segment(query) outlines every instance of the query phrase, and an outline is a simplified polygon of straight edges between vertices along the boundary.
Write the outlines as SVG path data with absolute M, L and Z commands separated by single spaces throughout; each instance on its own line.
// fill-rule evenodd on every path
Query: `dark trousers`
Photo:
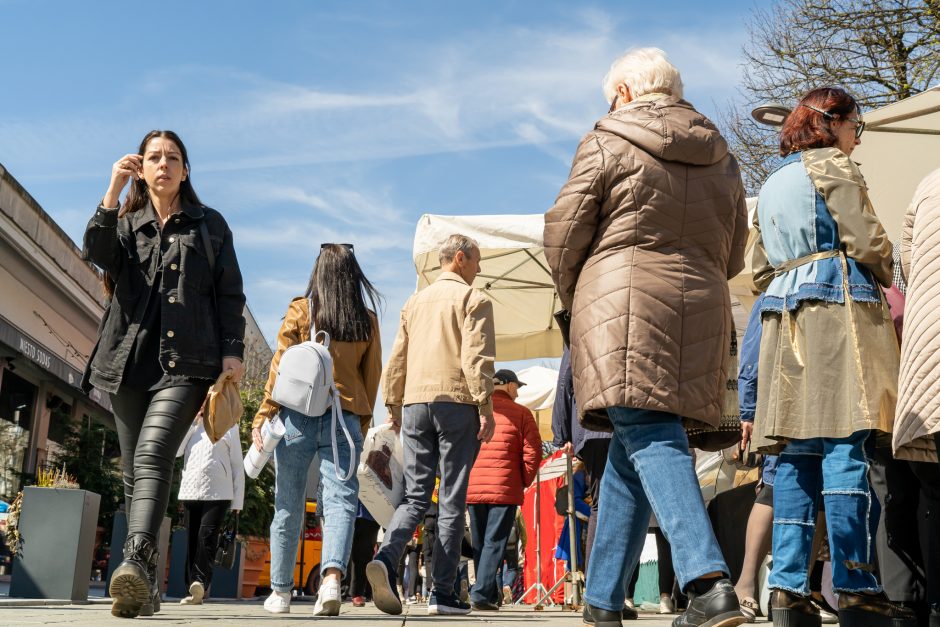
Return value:
M 584 463 L 588 484 L 588 492 L 592 498 L 591 507 L 591 514 L 588 525 L 585 554 L 584 572 L 587 572 L 597 524 L 601 481 L 606 467 L 610 442 L 610 438 L 598 438 L 585 441 L 578 455 Z
M 154 541 L 167 510 L 173 467 L 177 451 L 205 398 L 208 384 L 176 386 L 152 392 L 122 388 L 115 394 L 110 394 L 122 458 L 126 510 L 128 518 L 128 536 L 144 534 Z
M 186 580 L 187 584 L 197 581 L 201 582 L 206 590 L 210 587 L 213 570 L 213 565 L 224 517 L 232 501 L 184 501 L 185 513 L 185 524 L 188 536 Z
M 506 549 L 507 541 L 515 521 L 517 505 L 470 504 L 469 507 L 471 538 L 476 576 L 476 581 L 471 591 L 471 601 L 477 603 L 497 603 L 500 598 L 501 582 L 497 582 L 496 575 Z
M 920 484 L 921 510 L 924 516 L 922 523 L 922 550 L 926 583 L 926 601 L 930 604 L 940 608 L 940 464 L 911 462 L 910 465 Z M 940 441 L 938 441 L 938 450 L 940 450 Z
M 350 560 L 352 565 L 348 570 L 351 574 L 350 595 L 354 597 L 358 596 L 365 597 L 368 583 L 365 573 L 365 566 L 373 559 L 375 552 L 375 546 L 380 525 L 376 521 L 358 517 L 355 522 Z
M 675 577 L 675 573 L 673 567 L 672 554 L 670 545 L 664 534 L 658 527 L 654 527 L 653 532 L 655 536 L 657 547 L 659 582 L 659 588 L 660 594 L 666 594 L 671 595 L 673 591 Z
M 924 557 L 920 539 L 918 515 L 921 504 L 920 483 L 912 468 L 921 465 L 895 459 L 888 448 L 878 448 L 870 464 L 869 476 L 872 490 L 882 506 L 876 534 L 876 553 L 880 579 L 889 598 L 895 602 L 915 603 L 923 601 L 925 588 Z
M 480 425 L 478 410 L 475 405 L 446 402 L 410 404 L 404 407 L 401 429 L 403 440 L 405 476 L 405 496 L 388 525 L 383 543 L 376 556 L 391 569 L 396 567 L 417 526 L 424 518 L 431 504 L 436 475 L 440 471 L 438 513 L 432 560 L 430 567 L 435 589 L 447 594 L 453 589 L 459 565 L 461 544 L 463 539 L 467 489 L 470 472 L 479 451 L 480 443 L 476 436 Z

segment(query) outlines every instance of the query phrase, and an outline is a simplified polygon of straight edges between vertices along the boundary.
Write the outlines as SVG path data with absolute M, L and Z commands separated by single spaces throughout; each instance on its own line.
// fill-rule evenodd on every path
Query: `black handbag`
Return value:
M 737 376 L 738 372 L 738 349 L 736 332 L 732 325 L 731 333 L 729 369 L 723 403 L 723 411 L 717 428 L 699 423 L 686 429 L 690 447 L 710 452 L 717 452 L 733 446 L 741 440 L 741 434 L 740 413 Z
M 569 310 L 564 309 L 552 314 L 562 335 L 564 346 L 570 346 L 570 326 L 571 316 Z
M 223 529 L 220 535 L 214 561 L 214 566 L 230 570 L 233 568 L 235 562 L 236 546 L 236 538 L 238 530 L 238 514 L 237 512 Z

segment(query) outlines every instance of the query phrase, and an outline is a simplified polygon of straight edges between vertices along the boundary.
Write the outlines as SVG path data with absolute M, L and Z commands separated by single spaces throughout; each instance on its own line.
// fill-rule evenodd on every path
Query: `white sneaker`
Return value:
M 272 591 L 271 595 L 264 601 L 264 609 L 271 613 L 290 613 L 291 592 L 284 592 Z
M 184 598 L 180 602 L 181 605 L 197 605 L 202 604 L 205 592 L 203 584 L 198 581 L 193 581 L 189 588 L 190 595 Z
M 659 614 L 675 614 L 675 605 L 671 597 L 661 597 L 659 610 Z
M 313 612 L 314 616 L 338 616 L 340 611 L 341 601 L 340 585 L 334 581 L 329 582 L 325 582 L 320 586 Z

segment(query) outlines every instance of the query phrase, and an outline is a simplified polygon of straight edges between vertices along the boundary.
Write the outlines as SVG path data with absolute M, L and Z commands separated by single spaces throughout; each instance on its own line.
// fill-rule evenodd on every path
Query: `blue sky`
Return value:
M 321 241 L 352 242 L 366 272 L 388 300 L 382 326 L 386 353 L 391 344 L 399 309 L 416 283 L 410 256 L 415 226 L 421 214 L 541 213 L 550 207 L 567 174 L 578 139 L 607 109 L 599 84 L 613 58 L 631 46 L 655 45 L 665 49 L 683 74 L 687 98 L 708 115 L 737 94 L 746 17 L 756 1 L 557 2 L 537 1 L 393 2 L 177 2 L 143 3 L 0 0 L 2 79 L 0 86 L 0 160 L 76 242 L 107 186 L 112 162 L 131 151 L 152 127 L 178 131 L 189 149 L 194 185 L 205 203 L 223 212 L 233 229 L 250 305 L 269 340 L 273 340 L 290 297 L 302 293 Z

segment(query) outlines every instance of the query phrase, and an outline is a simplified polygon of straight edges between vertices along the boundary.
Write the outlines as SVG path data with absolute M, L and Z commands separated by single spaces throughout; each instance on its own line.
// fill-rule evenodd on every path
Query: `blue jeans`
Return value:
M 597 528 L 587 574 L 585 599 L 592 606 L 617 612 L 624 606 L 627 578 L 637 566 L 645 540 L 651 511 L 655 514 L 661 529 L 671 545 L 674 567 L 681 588 L 699 577 L 714 572 L 729 572 L 717 543 L 703 502 L 686 435 L 679 417 L 665 412 L 619 407 L 607 409 L 614 431 L 601 484 Z
M 846 439 L 818 438 L 790 441 L 780 455 L 774 485 L 773 568 L 768 581 L 769 588 L 783 589 L 804 596 L 809 594 L 810 553 L 821 495 L 824 501 L 830 546 L 834 591 L 854 592 L 882 590 L 873 574 L 875 529 L 880 513 L 880 506 L 871 494 L 868 478 L 869 465 L 865 447 L 870 431 L 858 431 Z
M 476 580 L 470 594 L 471 603 L 497 603 L 501 597 L 501 582 L 497 580 L 497 572 L 503 560 L 509 535 L 515 522 L 517 505 L 469 504 L 470 527 L 474 557 Z
M 286 434 L 274 451 L 276 475 L 275 490 L 275 514 L 271 524 L 271 587 L 278 592 L 290 591 L 294 584 L 293 577 L 301 531 L 305 517 L 305 498 L 308 469 L 315 455 L 320 457 L 320 492 L 322 497 L 318 503 L 318 514 L 323 520 L 323 539 L 320 569 L 321 575 L 329 568 L 337 568 L 345 575 L 351 549 L 353 530 L 358 508 L 358 479 L 354 470 L 349 480 L 341 482 L 336 475 L 337 467 L 344 475 L 351 461 L 357 467 L 363 444 L 358 415 L 343 411 L 343 419 L 355 443 L 355 450 L 351 451 L 340 424 L 336 425 L 336 437 L 339 460 L 333 460 L 332 439 L 332 415 L 330 409 L 321 417 L 309 417 L 287 408 L 281 408 L 279 416 L 286 426 Z

